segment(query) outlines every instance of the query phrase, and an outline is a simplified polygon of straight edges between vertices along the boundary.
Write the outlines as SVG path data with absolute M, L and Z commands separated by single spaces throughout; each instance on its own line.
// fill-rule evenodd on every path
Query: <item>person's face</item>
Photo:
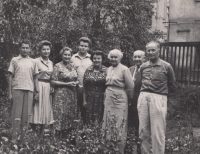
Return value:
M 71 56 L 72 56 L 70 51 L 67 50 L 63 52 L 62 57 L 63 62 L 69 63 L 71 58 Z
M 23 43 L 20 48 L 20 53 L 22 57 L 27 57 L 30 53 L 30 48 L 29 44 L 25 44 Z
M 89 43 L 87 42 L 83 42 L 81 41 L 78 47 L 79 48 L 79 52 L 83 54 L 87 53 L 89 50 Z
M 102 56 L 100 55 L 94 55 L 92 61 L 93 59 L 93 65 L 96 66 L 101 66 L 102 62 Z
M 133 60 L 135 64 L 135 65 L 139 66 L 144 62 L 144 58 L 145 56 L 141 53 L 137 53 L 137 52 L 133 54 Z
M 41 49 L 40 53 L 42 57 L 48 58 L 50 54 L 50 47 L 47 45 L 43 45 Z
M 148 46 L 146 48 L 147 58 L 148 56 L 149 60 L 155 60 L 159 58 L 159 53 L 160 49 L 158 48 L 156 43 L 152 43 L 148 44 Z
M 110 59 L 111 65 L 115 67 L 116 66 L 119 64 L 121 59 L 119 55 L 115 53 L 113 53 L 110 55 Z

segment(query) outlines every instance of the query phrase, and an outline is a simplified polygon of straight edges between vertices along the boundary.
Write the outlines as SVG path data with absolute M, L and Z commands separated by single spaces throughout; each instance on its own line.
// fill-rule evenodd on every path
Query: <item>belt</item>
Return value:
M 38 81 L 43 82 L 49 83 L 50 81 L 50 79 L 38 79 Z
M 110 90 L 125 90 L 125 88 L 124 87 L 112 86 L 108 86 L 107 89 Z

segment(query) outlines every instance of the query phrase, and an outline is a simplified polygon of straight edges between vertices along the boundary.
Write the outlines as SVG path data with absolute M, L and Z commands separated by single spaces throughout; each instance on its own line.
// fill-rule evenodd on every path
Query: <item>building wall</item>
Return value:
M 169 42 L 200 42 L 200 0 L 199 2 L 196 0 L 169 0 L 169 20 L 171 23 L 170 22 L 169 33 Z
M 154 4 L 154 14 L 152 18 L 152 26 L 151 31 L 162 31 L 163 33 L 163 41 L 166 41 L 167 39 L 167 33 L 168 23 L 165 22 L 168 22 L 168 7 L 169 3 L 167 2 L 170 0 L 160 0 L 158 1 Z

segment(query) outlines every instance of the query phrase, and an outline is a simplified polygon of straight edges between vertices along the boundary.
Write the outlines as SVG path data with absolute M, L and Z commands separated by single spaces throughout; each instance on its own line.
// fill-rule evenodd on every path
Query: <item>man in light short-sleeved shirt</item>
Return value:
M 86 37 L 83 37 L 79 39 L 79 43 L 78 48 L 79 49 L 78 53 L 74 54 L 71 59 L 71 61 L 75 66 L 77 69 L 79 83 L 78 90 L 78 106 L 80 110 L 81 114 L 82 119 L 83 117 L 83 121 L 85 124 L 85 118 L 86 110 L 84 106 L 83 105 L 83 80 L 84 74 L 87 68 L 92 65 L 92 61 L 90 59 L 90 54 L 88 52 L 90 49 L 91 45 L 91 41 L 90 39 Z
M 10 101 L 12 101 L 12 117 L 11 117 L 13 133 L 12 135 L 13 139 L 16 139 L 16 135 L 20 132 L 19 130 L 21 129 L 21 133 L 23 133 L 22 131 L 25 126 L 30 122 L 32 118 L 33 96 L 33 92 L 34 90 L 38 93 L 37 77 L 38 71 L 36 63 L 33 59 L 28 56 L 30 52 L 30 42 L 27 40 L 23 40 L 20 44 L 20 55 L 17 57 L 12 58 L 8 71 L 9 73 L 9 86 L 8 90 L 9 96 L 8 96 Z M 36 94 L 35 98 L 37 99 L 38 95 L 39 94 Z M 21 128 L 20 127 L 21 124 Z

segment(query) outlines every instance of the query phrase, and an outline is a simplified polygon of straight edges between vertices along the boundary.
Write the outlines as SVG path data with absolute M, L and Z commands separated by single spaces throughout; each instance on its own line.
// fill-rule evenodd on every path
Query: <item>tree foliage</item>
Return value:
M 156 0 L 67 0 L 3 0 L 3 11 L 4 17 L 2 24 L 5 40 L 11 42 L 17 42 L 24 38 L 28 38 L 34 44 L 43 39 L 48 39 L 54 44 L 68 45 L 74 49 L 76 45 L 76 41 L 82 36 L 87 36 L 92 39 L 94 49 L 100 49 L 106 52 L 107 51 L 113 48 L 120 48 L 127 55 L 131 50 L 142 49 L 147 41 L 156 37 L 153 32 L 150 31 L 153 12 L 153 5 Z

